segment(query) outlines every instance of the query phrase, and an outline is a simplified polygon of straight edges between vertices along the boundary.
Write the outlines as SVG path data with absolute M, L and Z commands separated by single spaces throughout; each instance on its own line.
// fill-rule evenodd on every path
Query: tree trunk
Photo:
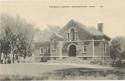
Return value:
M 11 51 L 11 62 L 14 63 L 14 54 L 12 48 Z

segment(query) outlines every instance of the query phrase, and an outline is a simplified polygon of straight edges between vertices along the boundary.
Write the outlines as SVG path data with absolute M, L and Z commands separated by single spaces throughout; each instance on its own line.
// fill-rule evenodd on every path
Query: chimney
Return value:
M 98 23 L 98 30 L 101 32 L 103 32 L 103 23 Z

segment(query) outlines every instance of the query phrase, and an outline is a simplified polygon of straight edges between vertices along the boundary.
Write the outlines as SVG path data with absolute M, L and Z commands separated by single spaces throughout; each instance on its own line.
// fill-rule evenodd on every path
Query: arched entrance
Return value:
M 76 46 L 75 45 L 71 45 L 69 48 L 69 57 L 75 57 L 76 55 Z

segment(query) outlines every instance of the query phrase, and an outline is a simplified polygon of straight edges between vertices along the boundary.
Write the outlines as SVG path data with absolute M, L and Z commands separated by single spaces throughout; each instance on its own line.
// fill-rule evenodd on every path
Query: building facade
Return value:
M 89 62 L 93 60 L 104 60 L 104 61 L 109 59 L 110 58 L 109 51 L 109 46 L 108 42 L 110 41 L 110 38 L 106 35 L 103 33 L 103 24 L 101 23 L 98 24 L 98 28 L 97 29 L 93 27 L 88 27 L 76 21 L 72 20 L 70 20 L 60 31 L 53 33 L 53 34 L 48 42 L 45 42 L 39 46 L 41 48 L 38 48 L 40 52 L 40 55 L 41 59 L 45 59 L 45 58 L 49 60 L 53 59 L 53 60 L 69 58 L 70 57 L 74 57 L 79 58 L 83 60 L 87 60 Z

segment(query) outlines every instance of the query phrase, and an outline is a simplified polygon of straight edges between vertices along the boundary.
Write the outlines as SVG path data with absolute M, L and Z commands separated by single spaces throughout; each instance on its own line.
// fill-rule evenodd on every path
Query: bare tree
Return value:
M 2 14 L 0 17 L 0 30 L 1 28 L 0 33 L 1 31 L 0 35 L 1 39 L 0 37 L 1 42 L 2 40 L 1 45 L 1 52 L 3 52 L 6 58 L 8 54 L 13 55 L 13 63 L 14 61 L 14 54 L 19 54 L 19 56 L 21 56 L 25 58 L 25 57 L 30 55 L 32 50 L 33 38 L 34 32 L 33 27 L 34 26 L 28 23 L 23 19 L 22 19 L 18 16 L 11 16 L 6 14 Z

